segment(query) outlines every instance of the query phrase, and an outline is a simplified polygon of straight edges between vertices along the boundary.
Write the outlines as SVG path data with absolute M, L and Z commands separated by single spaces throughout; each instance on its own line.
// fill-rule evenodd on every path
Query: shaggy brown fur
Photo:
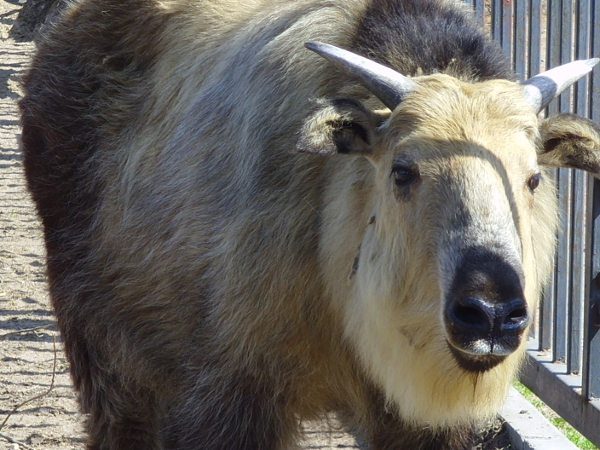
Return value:
M 300 421 L 333 412 L 376 449 L 469 449 L 472 424 L 496 411 L 523 355 L 523 345 L 482 369 L 463 367 L 450 349 L 442 311 L 462 254 L 471 246 L 496 249 L 517 275 L 529 309 L 533 308 L 551 264 L 556 218 L 554 193 L 547 179 L 534 191 L 526 186 L 540 164 L 565 165 L 598 171 L 598 130 L 587 120 L 562 115 L 539 126 L 518 85 L 504 80 L 512 76 L 500 52 L 471 21 L 461 6 L 441 0 L 270 0 L 82 0 L 73 3 L 42 40 L 24 84 L 26 95 L 21 102 L 26 178 L 44 225 L 51 296 L 83 411 L 88 413 L 89 450 L 173 449 L 261 450 L 290 448 L 298 439 Z M 302 46 L 313 39 L 352 49 L 415 77 L 418 89 L 391 113 L 364 89 Z M 403 187 L 393 181 L 400 165 L 419 171 L 419 181 Z

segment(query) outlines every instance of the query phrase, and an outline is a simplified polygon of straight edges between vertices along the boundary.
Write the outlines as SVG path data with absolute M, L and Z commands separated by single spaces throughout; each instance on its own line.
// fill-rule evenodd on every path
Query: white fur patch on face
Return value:
M 375 383 L 382 388 L 390 404 L 397 409 L 402 417 L 417 424 L 434 427 L 441 427 L 476 421 L 493 416 L 502 405 L 506 392 L 521 359 L 522 351 L 509 356 L 505 362 L 487 372 L 478 374 L 469 373 L 459 368 L 449 350 L 440 330 L 426 323 L 420 323 L 402 330 L 403 319 L 398 320 L 397 311 L 385 305 L 391 303 L 376 285 L 372 284 L 359 292 L 348 306 L 346 321 L 346 334 L 358 351 L 359 357 Z M 431 318 L 438 328 L 439 324 L 435 318 Z
M 471 344 L 470 348 L 469 348 L 465 350 L 470 350 L 473 354 L 478 355 L 484 354 L 488 353 L 492 351 L 492 347 L 489 341 L 487 340 L 480 339 L 475 341 Z
M 397 244 L 379 241 L 374 227 L 370 227 L 365 234 L 361 249 L 360 259 L 351 298 L 345 305 L 345 334 L 356 349 L 362 363 L 376 385 L 382 388 L 391 406 L 396 407 L 402 417 L 417 424 L 438 427 L 472 422 L 493 416 L 501 406 L 509 385 L 513 378 L 524 350 L 520 350 L 508 356 L 504 362 L 484 373 L 472 373 L 461 369 L 449 350 L 439 312 L 442 304 L 439 289 L 427 283 L 408 289 L 405 280 L 398 279 L 403 271 L 398 259 Z M 421 298 L 416 299 L 409 297 L 415 295 Z

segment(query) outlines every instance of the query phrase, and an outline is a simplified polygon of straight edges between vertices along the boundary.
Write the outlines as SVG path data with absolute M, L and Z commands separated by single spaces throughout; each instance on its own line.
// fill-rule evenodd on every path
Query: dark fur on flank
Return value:
M 415 77 L 434 74 L 419 82 L 427 105 L 440 97 L 465 99 L 454 85 L 476 86 L 478 81 L 514 78 L 500 51 L 460 6 L 437 0 L 319 0 L 294 2 L 257 0 L 77 0 L 68 7 L 43 36 L 23 84 L 25 95 L 21 102 L 25 175 L 44 227 L 50 293 L 82 411 L 87 414 L 88 450 L 282 450 L 299 442 L 303 420 L 318 420 L 332 413 L 376 450 L 469 450 L 477 421 L 488 417 L 486 384 L 487 374 L 461 369 L 442 341 L 436 374 L 419 373 L 435 386 L 411 407 L 418 412 L 406 417 L 360 352 L 350 325 L 352 288 L 383 252 L 362 242 L 362 236 L 413 213 L 422 218 L 449 203 L 446 197 L 426 209 L 398 201 L 405 214 L 373 208 L 382 194 L 373 169 L 372 146 L 384 142 L 380 127 L 391 115 L 359 84 L 304 48 L 304 41 L 319 40 L 352 50 Z M 583 118 L 570 133 L 571 119 L 543 126 L 539 140 L 553 140 L 546 157 L 552 165 L 598 167 L 598 134 Z M 515 187 L 523 217 L 542 224 L 534 237 L 539 267 L 523 261 L 525 277 L 543 280 L 551 261 L 555 222 L 552 185 L 543 181 L 538 189 L 539 211 L 532 207 L 531 192 Z M 522 139 L 525 122 L 537 134 L 536 116 L 520 103 L 520 90 L 507 81 L 497 81 L 485 103 L 498 108 L 489 115 L 504 133 Z M 436 294 L 420 301 L 440 302 L 434 266 L 418 248 L 402 249 L 389 258 L 413 290 L 425 286 Z M 426 343 L 444 340 L 436 312 L 417 333 L 408 333 L 405 348 L 425 354 Z M 392 124 L 391 131 L 411 126 L 410 116 L 445 112 L 418 106 Z M 458 110 L 434 123 L 444 133 L 468 115 Z M 393 320 L 419 323 L 425 314 L 403 309 Z M 475 412 L 466 419 L 440 405 L 472 405 Z M 423 219 L 416 236 L 431 236 L 442 226 Z M 388 295 L 404 306 L 413 293 L 397 290 Z M 434 425 L 417 413 L 422 410 L 438 414 Z M 413 231 L 415 220 L 393 239 L 399 240 Z M 573 154 L 566 158 L 572 138 L 580 141 Z M 498 100 L 500 88 L 510 91 L 506 101 Z M 483 123 L 481 136 L 496 128 Z M 415 369 L 408 367 L 398 378 L 409 377 Z M 516 167 L 528 174 L 530 166 Z M 383 183 L 390 180 L 387 166 Z
M 157 416 L 154 394 L 146 389 L 130 385 L 106 366 L 111 347 L 119 345 L 118 336 L 105 329 L 98 332 L 90 322 L 99 322 L 108 297 L 107 286 L 93 261 L 92 224 L 102 188 L 102 181 L 93 163 L 116 134 L 122 133 L 127 123 L 121 116 L 134 118 L 147 87 L 143 76 L 153 58 L 154 39 L 163 25 L 150 14 L 151 2 L 134 0 L 125 2 L 98 2 L 97 6 L 73 15 L 59 26 L 62 31 L 52 30 L 40 44 L 31 69 L 23 81 L 28 93 L 21 102 L 25 174 L 44 227 L 47 256 L 47 270 L 52 301 L 71 367 L 72 378 L 80 399 L 82 411 L 90 414 L 87 432 L 93 437 L 89 449 L 156 448 L 156 437 L 147 436 L 159 434 L 161 425 Z M 138 48 L 127 48 L 127 39 L 136 40 Z M 106 337 L 101 340 L 91 337 L 99 332 Z M 133 30 L 138 30 L 140 36 L 131 36 Z M 89 31 L 95 39 L 85 38 Z M 101 17 L 111 17 L 105 23 Z

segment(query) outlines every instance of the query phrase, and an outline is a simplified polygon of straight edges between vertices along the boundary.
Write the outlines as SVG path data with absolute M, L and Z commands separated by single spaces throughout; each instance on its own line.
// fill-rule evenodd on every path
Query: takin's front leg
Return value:
M 94 401 L 94 406 L 88 409 L 90 413 L 86 423 L 86 430 L 88 435 L 87 450 L 164 450 L 160 433 L 160 410 L 155 404 L 151 395 L 147 395 L 143 390 L 129 387 L 121 389 L 119 384 L 114 380 L 106 387 L 96 386 L 93 391 Z M 132 396 L 131 392 L 136 392 Z
M 168 438 L 167 448 L 181 450 L 281 450 L 290 448 L 298 433 L 298 424 L 293 412 L 287 411 L 288 403 L 283 390 L 253 376 L 243 375 L 213 383 L 202 380 L 202 386 L 197 386 L 185 393 L 185 404 L 180 411 L 171 415 L 167 432 Z

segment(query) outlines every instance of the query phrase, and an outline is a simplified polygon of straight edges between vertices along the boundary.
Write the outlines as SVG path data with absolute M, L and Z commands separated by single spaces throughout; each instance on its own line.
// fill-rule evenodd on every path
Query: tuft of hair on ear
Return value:
M 339 99 L 320 99 L 315 102 L 316 106 L 312 112 L 304 122 L 298 134 L 296 148 L 299 152 L 328 155 L 338 153 L 370 154 L 371 150 L 371 145 L 376 128 L 381 124 L 382 118 L 377 114 L 367 109 L 357 100 L 346 98 Z
M 554 167 L 567 167 L 585 170 L 596 174 L 600 173 L 600 127 L 588 119 L 572 114 L 562 114 L 543 120 L 540 126 L 540 132 L 543 143 L 538 151 L 538 162 L 543 165 Z
M 317 100 L 315 109 L 304 122 L 302 127 L 299 132 L 299 138 L 296 147 L 298 151 L 306 153 L 327 154 L 332 154 L 337 152 L 333 137 L 334 130 L 340 127 L 339 124 L 342 118 L 340 114 L 328 101 L 322 100 Z

